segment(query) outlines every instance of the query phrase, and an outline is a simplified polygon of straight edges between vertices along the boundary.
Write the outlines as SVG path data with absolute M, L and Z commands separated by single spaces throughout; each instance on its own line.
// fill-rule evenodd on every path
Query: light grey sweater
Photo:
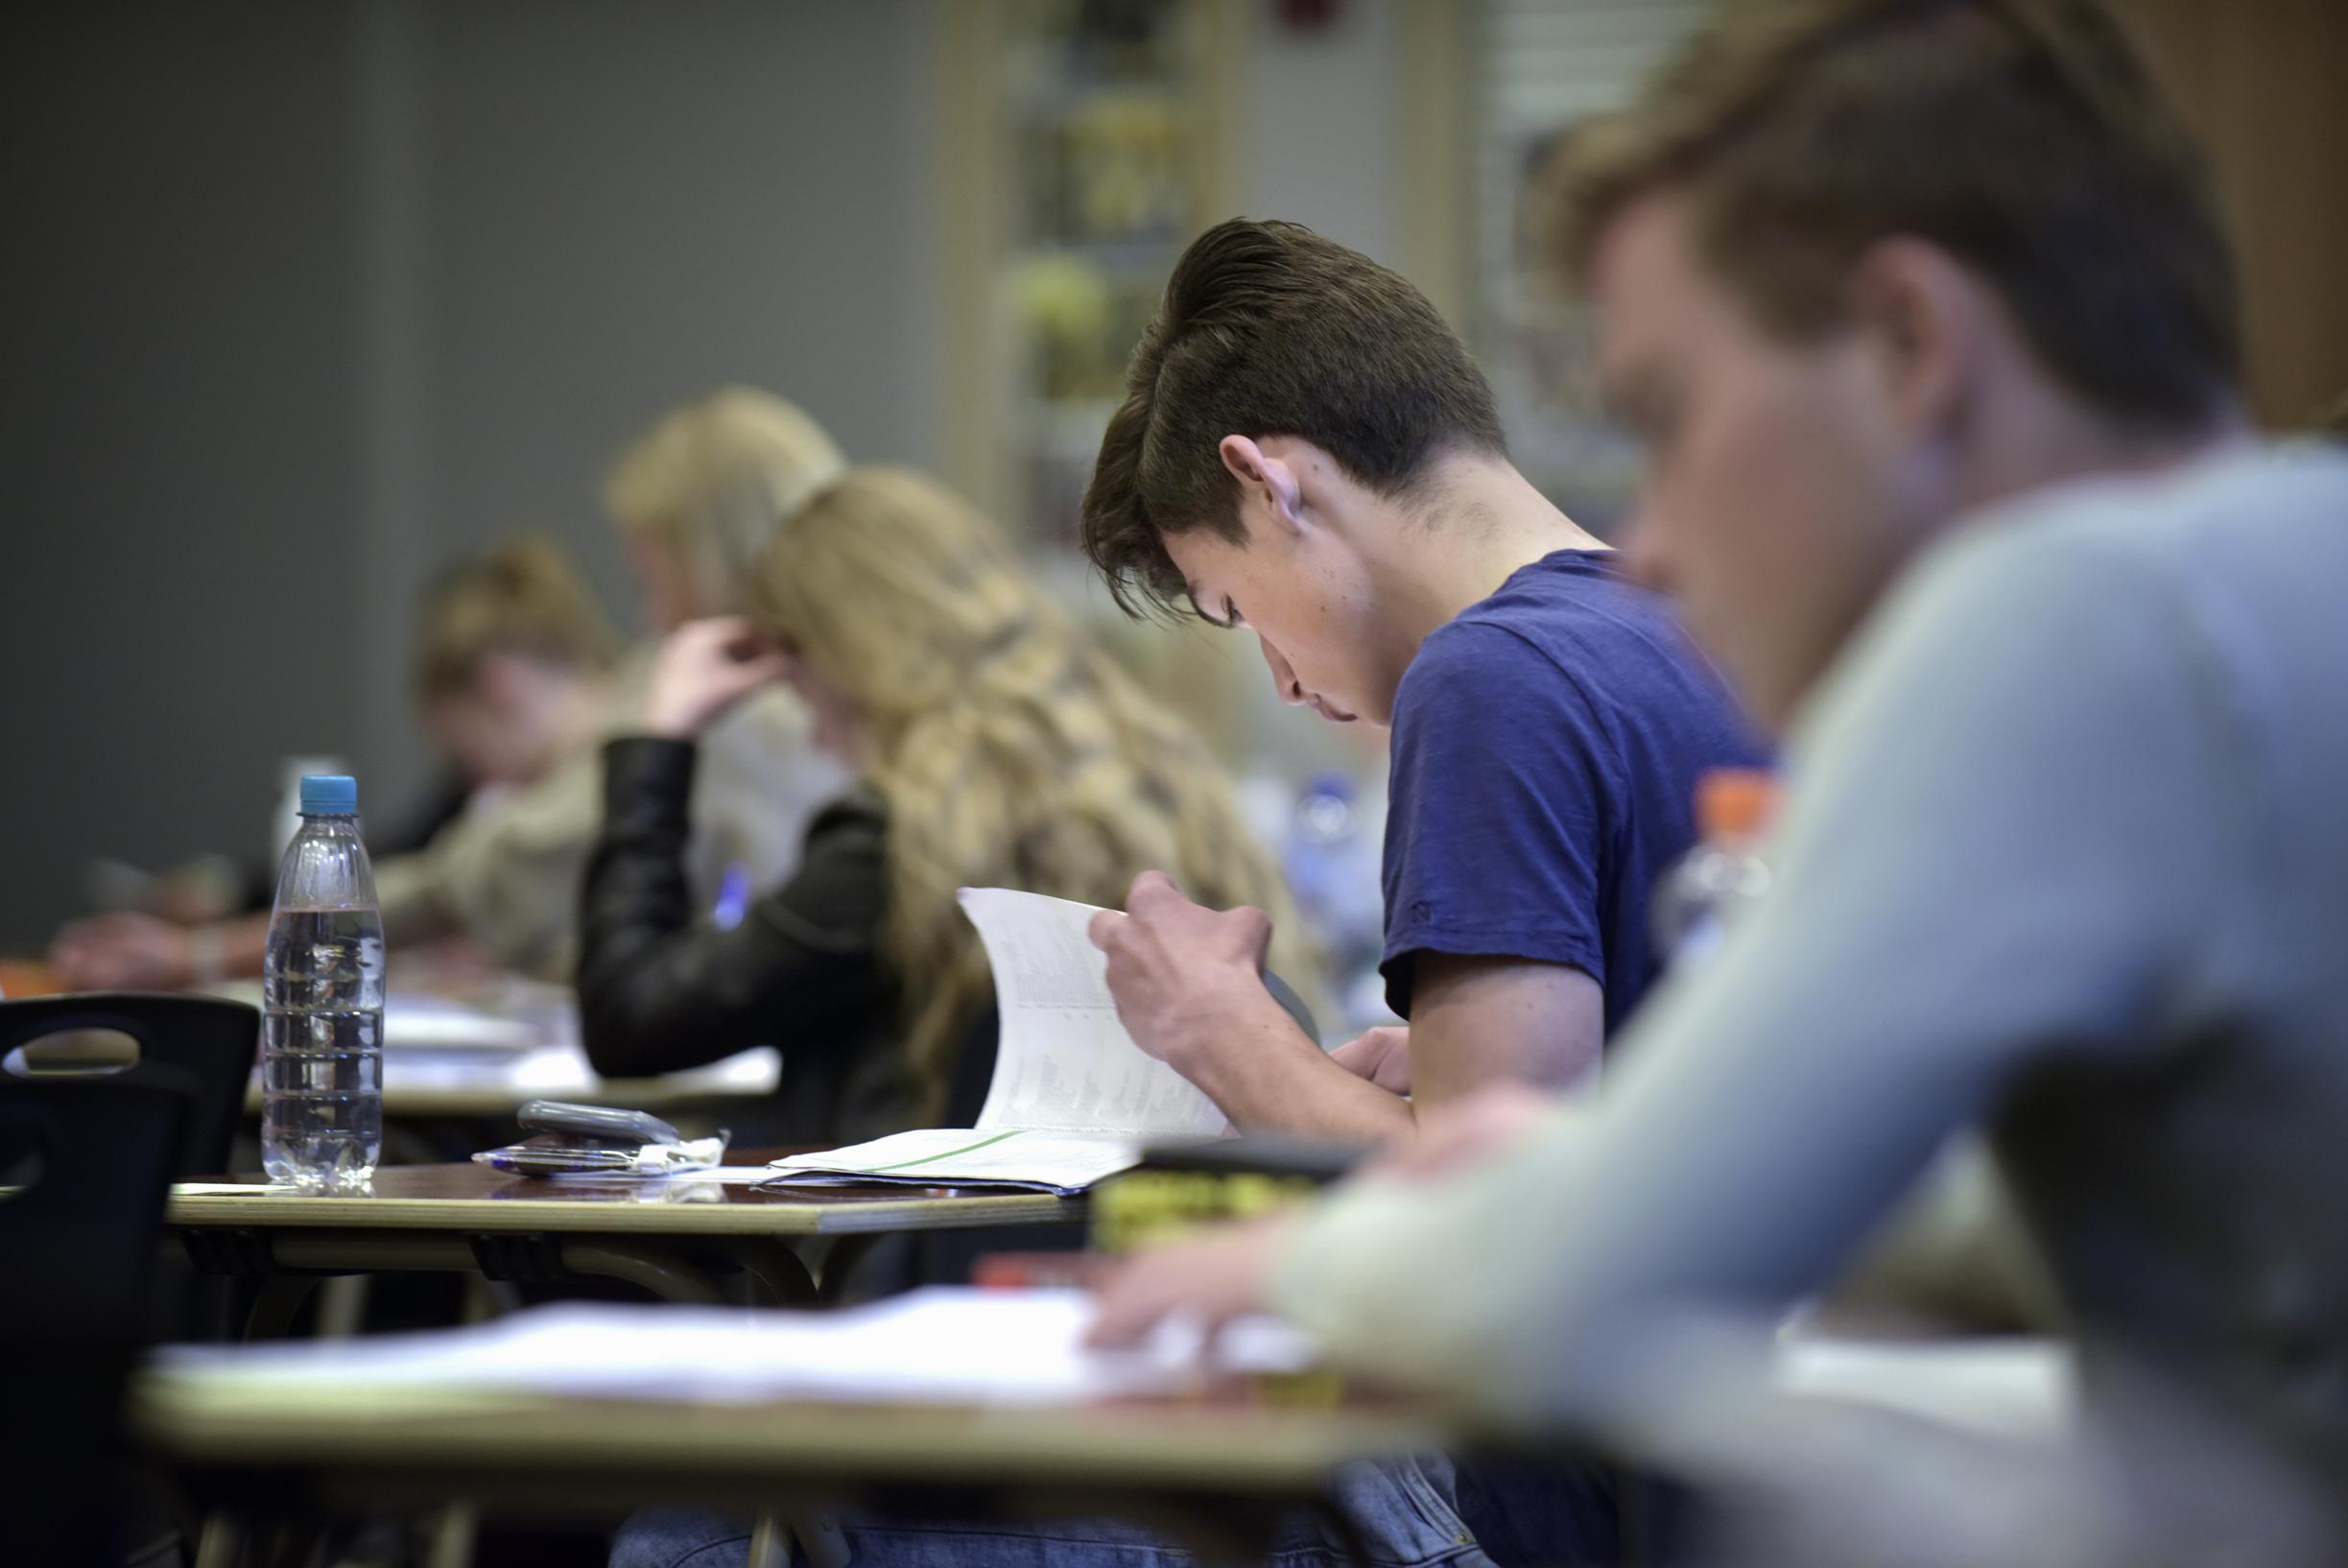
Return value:
M 2217 1420 L 2333 1476 L 2348 1478 L 2348 452 L 2242 446 L 2162 478 L 2079 483 L 2032 493 L 1954 532 L 1882 606 L 1810 706 L 1791 748 L 1791 786 L 1770 894 L 1707 966 L 1658 991 L 1618 1044 L 1602 1093 L 1511 1152 L 1437 1185 L 1356 1185 L 1314 1212 L 1276 1275 L 1275 1305 L 1317 1333 L 1340 1359 L 1449 1390 L 1503 1420 L 1613 1423 L 1639 1395 L 1638 1347 L 1684 1309 L 1770 1312 L 1824 1285 L 1955 1128 L 1983 1128 L 2074 1321 L 2089 1409 L 2150 1369 Z

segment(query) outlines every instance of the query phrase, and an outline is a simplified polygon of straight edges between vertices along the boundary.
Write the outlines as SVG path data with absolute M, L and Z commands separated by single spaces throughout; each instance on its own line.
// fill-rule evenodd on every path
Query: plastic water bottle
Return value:
M 1333 1021 L 1350 1034 L 1376 1023 L 1390 1021 L 1377 969 L 1383 942 L 1383 897 L 1379 875 L 1379 846 L 1372 824 L 1365 823 L 1357 787 L 1344 773 L 1331 772 L 1314 775 L 1296 799 L 1284 843 L 1284 868 L 1303 920 L 1324 949 L 1336 986 L 1340 1017 Z
M 262 1162 L 273 1183 L 315 1191 L 360 1189 L 370 1183 L 382 1143 L 381 1056 L 385 966 L 382 924 L 370 865 L 360 837 L 355 781 L 346 775 L 314 774 L 300 781 L 300 827 L 284 853 L 270 927 L 264 973 Z
M 1650 902 L 1650 930 L 1657 953 L 1668 967 L 1700 961 L 1718 947 L 1742 912 L 1767 892 L 1770 871 L 1756 850 L 1758 842 L 1775 812 L 1780 785 L 1774 775 L 1763 770 L 1720 769 L 1703 774 L 1696 794 L 1699 843 L 1661 880 Z

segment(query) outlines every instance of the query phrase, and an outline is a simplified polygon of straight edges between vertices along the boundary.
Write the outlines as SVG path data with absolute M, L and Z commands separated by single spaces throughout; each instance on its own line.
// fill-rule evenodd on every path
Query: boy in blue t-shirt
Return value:
M 1565 1086 L 1583 1081 L 1654 974 L 1644 910 L 1655 877 L 1692 844 L 1694 784 L 1702 771 L 1762 758 L 1715 673 L 1691 652 L 1659 602 L 1622 579 L 1603 546 L 1545 501 L 1507 463 L 1488 387 L 1428 301 L 1395 273 L 1293 225 L 1228 222 L 1186 251 L 1129 368 L 1130 396 L 1111 421 L 1084 510 L 1086 549 L 1128 609 L 1151 604 L 1254 630 L 1282 694 L 1332 720 L 1391 725 L 1385 974 L 1392 1006 L 1411 1020 L 1406 1046 L 1379 1033 L 1324 1056 L 1259 980 L 1269 926 L 1260 912 L 1204 910 L 1153 871 L 1134 883 L 1127 915 L 1095 917 L 1122 1016 L 1137 1041 L 1198 1082 L 1239 1126 L 1364 1139 L 1409 1133 L 1415 1114 L 1502 1081 Z M 1612 1477 L 1586 1469 L 1542 1470 L 1428 1458 L 1341 1468 L 1326 1513 L 1284 1522 L 1269 1556 L 1291 1568 L 1331 1568 L 1360 1557 L 1427 1568 L 1565 1568 L 1618 1559 Z M 849 1516 L 838 1520 L 839 1550 L 866 1568 L 949 1560 L 974 1568 L 1189 1568 L 1189 1556 L 1143 1529 L 1111 1521 L 1062 1522 L 1049 1528 Z M 649 1513 L 631 1523 L 613 1560 L 619 1567 L 743 1561 L 748 1532 L 699 1514 Z
M 1282 695 L 1333 720 L 1391 725 L 1391 765 L 1384 874 L 1387 999 L 1410 1022 L 1407 1043 L 1368 1036 L 1326 1057 L 1271 1001 L 1257 979 L 1269 925 L 1255 911 L 1205 911 L 1154 872 L 1135 882 L 1126 917 L 1095 920 L 1122 1016 L 1137 1041 L 1203 1088 L 1238 1126 L 1366 1139 L 1409 1131 L 1416 1114 L 1504 1080 L 1563 1087 L 1589 1081 L 1605 1038 L 1632 1010 L 1655 972 L 1645 910 L 1654 881 L 1692 843 L 1695 781 L 1709 768 L 1760 763 L 1764 754 L 1714 672 L 1685 642 L 1661 603 L 1619 575 L 1605 547 L 1547 502 L 1508 463 L 1488 386 L 1430 303 L 1397 273 L 1294 225 L 1232 220 L 1197 240 L 1174 269 L 1160 315 L 1138 345 L 1084 504 L 1084 546 L 1123 606 L 1194 612 L 1217 625 L 1253 629 Z

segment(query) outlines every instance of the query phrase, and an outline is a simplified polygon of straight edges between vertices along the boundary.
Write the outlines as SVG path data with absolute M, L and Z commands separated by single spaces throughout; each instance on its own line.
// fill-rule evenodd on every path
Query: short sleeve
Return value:
M 1396 694 L 1384 873 L 1387 917 L 1384 974 L 1389 1006 L 1407 1018 L 1412 995 L 1412 960 L 1420 953 L 1509 958 L 1574 966 L 1604 984 L 1603 892 L 1621 831 L 1621 769 L 1616 749 L 1584 688 L 1539 650 L 1506 628 L 1471 622 L 1451 624 L 1427 639 Z

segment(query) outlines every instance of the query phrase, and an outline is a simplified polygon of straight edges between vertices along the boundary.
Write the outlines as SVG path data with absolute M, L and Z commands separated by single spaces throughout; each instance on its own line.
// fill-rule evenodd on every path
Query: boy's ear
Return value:
M 1986 326 L 1977 286 L 1958 264 L 1938 249 L 1919 241 L 1895 238 L 1874 244 L 1855 264 L 1847 289 L 1851 316 L 1877 346 L 1887 403 L 1904 427 L 1921 436 L 1942 428 L 1957 416 L 1980 367 Z
M 1261 499 L 1273 518 L 1293 530 L 1301 522 L 1301 492 L 1294 467 L 1282 459 L 1269 455 L 1250 438 L 1235 435 L 1223 437 L 1218 451 L 1226 468 L 1239 483 L 1244 493 Z

